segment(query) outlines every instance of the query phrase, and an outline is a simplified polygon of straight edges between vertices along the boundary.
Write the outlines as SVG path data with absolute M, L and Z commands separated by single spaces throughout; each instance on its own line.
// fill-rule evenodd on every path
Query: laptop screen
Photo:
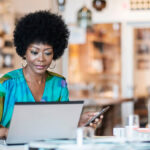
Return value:
M 5 143 L 9 144 L 26 143 L 34 140 L 53 139 L 70 138 L 75 138 L 77 126 L 78 126 L 78 122 L 81 114 L 83 105 L 83 101 L 72 101 L 70 102 L 40 102 L 32 103 L 34 102 L 28 103 L 16 103 L 15 105 L 13 114 L 12 119 L 10 123 L 10 127 L 8 132 L 8 136 Z

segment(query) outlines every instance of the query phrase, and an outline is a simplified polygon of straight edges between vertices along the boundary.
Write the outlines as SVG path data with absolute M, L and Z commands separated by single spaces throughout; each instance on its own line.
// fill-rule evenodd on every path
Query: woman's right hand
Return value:
M 86 112 L 82 114 L 80 118 L 79 125 L 77 126 L 81 127 L 85 125 L 90 119 L 96 115 L 97 115 L 98 112 Z M 99 126 L 97 125 L 100 125 L 103 119 L 103 115 L 101 115 L 98 119 L 97 117 L 93 123 L 89 123 L 91 124 L 89 126 L 95 129 Z
M 2 127 L 0 127 L 0 138 L 6 138 L 8 134 L 8 128 Z

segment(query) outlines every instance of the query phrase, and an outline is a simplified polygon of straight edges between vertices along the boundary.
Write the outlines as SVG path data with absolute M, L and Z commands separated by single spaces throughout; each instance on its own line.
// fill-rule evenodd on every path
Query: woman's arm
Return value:
M 5 80 L 5 78 L 0 78 L 0 138 L 6 138 L 8 133 L 8 128 L 5 128 L 5 127 L 1 125 L 2 123 L 2 118 L 3 120 L 2 116 L 3 117 L 4 104 L 6 92 L 5 86 L 4 88 L 3 83 Z

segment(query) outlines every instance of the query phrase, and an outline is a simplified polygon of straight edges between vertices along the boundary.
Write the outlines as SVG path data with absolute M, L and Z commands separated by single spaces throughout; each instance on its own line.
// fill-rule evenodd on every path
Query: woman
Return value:
M 47 11 L 40 11 L 28 14 L 19 20 L 14 31 L 14 46 L 15 44 L 17 54 L 26 60 L 26 64 L 23 68 L 12 71 L 4 75 L 0 80 L 0 126 L 1 124 L 0 133 L 0 137 L 7 136 L 7 134 L 15 102 L 48 102 L 69 101 L 68 91 L 67 84 L 64 77 L 58 74 L 46 70 L 51 67 L 52 61 L 57 59 L 61 57 L 64 51 L 68 44 L 69 32 L 66 25 L 59 15 L 58 16 Z M 85 113 L 81 118 L 79 125 L 83 125 L 86 121 L 94 115 L 94 113 Z

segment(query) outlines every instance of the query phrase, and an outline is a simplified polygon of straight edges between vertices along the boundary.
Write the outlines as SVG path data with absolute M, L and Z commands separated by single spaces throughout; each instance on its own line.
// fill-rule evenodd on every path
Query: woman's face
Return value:
M 39 74 L 43 74 L 47 70 L 51 63 L 53 58 L 53 50 L 52 46 L 46 44 L 40 43 L 34 43 L 30 45 L 29 46 L 27 49 L 25 56 L 27 63 L 27 69 L 29 69 L 35 73 Z

